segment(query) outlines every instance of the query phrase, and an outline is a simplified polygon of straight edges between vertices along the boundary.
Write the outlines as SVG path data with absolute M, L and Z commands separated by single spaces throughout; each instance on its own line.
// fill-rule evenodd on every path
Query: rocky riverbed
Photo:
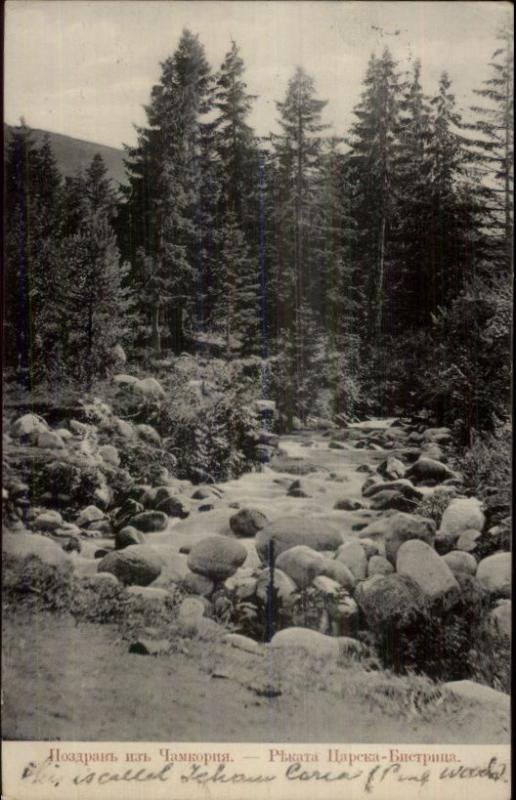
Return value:
M 29 505 L 19 476 L 11 478 L 3 492 L 10 516 L 2 547 L 13 558 L 33 556 L 48 564 L 66 566 L 90 586 L 121 585 L 129 595 L 160 604 L 179 591 L 183 597 L 176 609 L 180 634 L 193 637 L 208 632 L 229 647 L 259 657 L 267 650 L 286 653 L 302 652 L 331 664 L 343 659 L 366 660 L 380 651 L 386 634 L 407 635 L 427 620 L 452 621 L 466 617 L 474 592 L 481 594 L 483 628 L 495 637 L 510 637 L 510 554 L 501 547 L 511 521 L 498 508 L 486 508 L 476 498 L 465 496 L 461 475 L 454 467 L 450 431 L 407 419 L 369 420 L 342 428 L 306 429 L 280 437 L 264 429 L 257 445 L 265 449 L 261 470 L 220 484 L 182 482 L 163 473 L 160 485 L 130 484 L 116 506 L 109 485 L 110 469 L 119 467 L 119 453 L 115 445 L 100 444 L 90 428 L 71 422 L 67 427 L 51 430 L 43 419 L 28 414 L 11 424 L 8 445 L 38 450 L 51 463 L 73 463 L 75 450 L 95 464 L 102 460 L 103 491 L 94 490 L 94 502 L 73 511 Z M 452 680 L 444 683 L 449 691 L 498 706 L 507 702 L 504 693 L 473 680 Z M 170 644 L 145 631 L 130 644 L 133 653 L 167 654 Z M 393 656 L 386 666 L 403 669 Z M 51 487 L 50 499 L 59 495 L 59 486 Z

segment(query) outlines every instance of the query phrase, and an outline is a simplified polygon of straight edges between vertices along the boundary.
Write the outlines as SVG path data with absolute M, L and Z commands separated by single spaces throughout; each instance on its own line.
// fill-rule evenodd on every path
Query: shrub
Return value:
M 22 559 L 6 555 L 3 560 L 4 611 L 28 610 L 33 613 L 46 612 L 70 613 L 77 621 L 101 624 L 116 624 L 124 637 L 128 639 L 145 627 L 155 627 L 165 632 L 173 626 L 177 609 L 183 597 L 182 592 L 176 587 L 169 588 L 170 596 L 164 600 L 150 599 L 128 594 L 123 586 L 110 583 L 94 583 L 90 579 L 75 577 L 71 565 L 59 566 L 48 565 L 33 557 Z
M 453 496 L 448 492 L 436 490 L 435 492 L 422 498 L 414 512 L 419 515 L 433 520 L 436 524 L 436 528 L 439 529 L 444 512 L 450 503 Z

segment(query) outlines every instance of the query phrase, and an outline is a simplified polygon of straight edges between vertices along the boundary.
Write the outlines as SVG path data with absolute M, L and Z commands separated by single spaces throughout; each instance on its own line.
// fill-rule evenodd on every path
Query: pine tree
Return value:
M 379 59 L 373 55 L 369 62 L 361 99 L 354 111 L 356 120 L 351 127 L 349 142 L 351 149 L 350 160 L 350 181 L 353 188 L 353 216 L 359 236 L 356 245 L 356 269 L 362 276 L 363 294 L 366 299 L 363 316 L 363 323 L 368 340 L 378 339 L 384 328 L 385 321 L 384 308 L 388 302 L 387 292 L 392 285 L 394 265 L 391 250 L 391 243 L 395 235 L 397 223 L 396 192 L 397 175 L 396 170 L 396 144 L 399 125 L 400 89 L 397 66 L 387 48 Z
M 111 224 L 115 198 L 105 165 L 101 157 L 97 154 L 84 174 L 77 176 L 69 186 L 68 198 L 74 211 L 80 207 L 82 212 L 80 218 L 76 216 L 77 226 L 62 241 L 60 258 L 67 271 L 63 302 L 66 312 L 66 326 L 63 349 L 68 371 L 74 379 L 90 387 L 95 379 L 106 374 L 110 366 L 110 355 L 114 345 L 122 342 L 127 335 L 130 327 L 127 320 L 134 311 L 131 295 L 124 285 L 127 277 L 127 266 L 121 264 L 115 233 Z M 72 184 L 79 195 L 71 198 L 70 185 Z
M 495 51 L 490 62 L 491 76 L 483 82 L 483 88 L 474 91 L 482 99 L 483 105 L 474 107 L 472 111 L 479 117 L 472 127 L 478 137 L 473 143 L 474 158 L 478 165 L 484 188 L 484 195 L 489 213 L 486 223 L 490 233 L 491 252 L 489 260 L 495 268 L 502 258 L 508 273 L 512 270 L 513 247 L 513 224 L 514 108 L 513 39 L 510 31 L 502 31 L 498 37 L 502 45 Z
M 197 37 L 184 29 L 176 52 L 163 63 L 160 82 L 153 87 L 150 104 L 146 108 L 149 127 L 138 129 L 138 147 L 128 149 L 127 165 L 130 185 L 127 193 L 127 203 L 119 228 L 127 224 L 130 233 L 123 238 L 123 251 L 134 266 L 142 248 L 155 274 L 153 284 L 161 286 L 161 294 L 142 297 L 142 309 L 146 314 L 154 332 L 153 347 L 161 350 L 161 330 L 168 327 L 170 341 L 175 351 L 182 351 L 184 342 L 184 319 L 186 314 L 195 315 L 196 307 L 204 289 L 202 280 L 209 248 L 211 209 L 206 186 L 211 181 L 209 162 L 206 157 L 206 140 L 210 127 L 204 117 L 210 111 L 212 81 L 204 50 Z
M 273 200 L 275 208 L 276 249 L 277 269 L 275 285 L 280 314 L 279 327 L 296 325 L 295 316 L 303 304 L 308 303 L 319 309 L 321 301 L 320 268 L 323 256 L 321 246 L 324 236 L 320 225 L 321 211 L 316 201 L 320 196 L 317 190 L 321 179 L 322 161 L 322 140 L 321 133 L 327 126 L 321 122 L 321 114 L 327 102 L 316 98 L 314 80 L 299 67 L 289 82 L 285 101 L 276 103 L 280 116 L 281 135 L 273 137 L 275 163 L 275 190 Z
M 39 148 L 35 145 L 28 127 L 23 123 L 13 131 L 8 147 L 6 173 L 5 322 L 6 362 L 18 369 L 20 377 L 30 386 L 44 378 L 50 378 L 54 374 L 60 312 L 59 304 L 60 268 L 58 253 L 61 230 L 61 177 L 47 137 Z
M 429 235 L 431 212 L 429 201 L 429 186 L 431 166 L 429 147 L 431 136 L 431 114 L 429 102 L 423 93 L 421 83 L 421 63 L 416 61 L 403 89 L 400 99 L 398 125 L 394 161 L 396 173 L 396 202 L 398 222 L 392 241 L 392 251 L 397 267 L 390 286 L 390 313 L 392 321 L 392 334 L 430 325 L 430 318 L 424 307 L 427 294 L 428 266 L 428 254 L 433 249 Z
M 246 244 L 244 235 L 237 223 L 236 214 L 232 213 L 228 215 L 222 235 L 222 273 L 219 280 L 220 292 L 217 299 L 216 314 L 220 327 L 224 333 L 226 354 L 229 358 L 233 355 L 245 356 L 256 353 L 259 347 L 259 331 L 260 319 L 258 274 L 255 260 Z

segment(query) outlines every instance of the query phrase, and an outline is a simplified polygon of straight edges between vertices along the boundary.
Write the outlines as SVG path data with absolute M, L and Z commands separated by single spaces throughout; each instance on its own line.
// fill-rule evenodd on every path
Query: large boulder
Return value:
M 367 576 L 372 577 L 379 574 L 380 576 L 392 574 L 394 571 L 393 565 L 385 558 L 379 555 L 374 555 L 368 560 L 367 571 Z
M 316 551 L 335 550 L 342 544 L 342 535 L 339 531 L 339 523 L 328 520 L 319 520 L 314 517 L 298 517 L 292 516 L 279 519 L 259 531 L 256 537 L 256 545 L 257 551 L 263 563 L 268 563 L 270 543 L 273 542 L 274 554 L 277 556 L 284 551 L 296 546 L 304 545 Z
M 428 457 L 420 457 L 417 461 L 408 468 L 405 473 L 405 477 L 409 478 L 416 483 L 423 483 L 429 481 L 433 481 L 440 483 L 448 479 L 455 478 L 456 474 L 443 463 Z
M 142 544 L 128 546 L 121 550 L 111 552 L 98 561 L 97 571 L 110 573 L 116 576 L 122 584 L 146 586 L 152 583 L 159 577 L 163 567 L 163 563 L 157 551 L 150 546 Z
M 510 598 L 511 594 L 511 554 L 508 552 L 500 552 L 481 560 L 478 565 L 476 576 L 481 585 L 492 595 L 503 598 Z
M 159 532 L 165 530 L 168 524 L 168 519 L 166 514 L 158 510 L 152 511 L 144 511 L 131 518 L 130 523 L 132 526 L 143 532 Z
M 367 557 L 364 549 L 358 541 L 349 541 L 340 546 L 336 555 L 336 560 L 340 561 L 345 564 L 357 580 L 361 580 L 365 579 L 367 571 Z
M 286 649 L 294 651 L 302 651 L 308 654 L 325 660 L 329 659 L 333 661 L 337 660 L 340 654 L 340 650 L 338 637 L 331 637 L 311 629 L 299 627 L 289 627 L 278 632 L 271 638 L 270 647 L 274 649 Z
M 159 382 L 155 378 L 149 377 L 144 379 L 139 380 L 132 384 L 133 390 L 144 399 L 154 401 L 163 399 L 165 396 L 165 391 Z
M 194 545 L 188 556 L 187 562 L 191 571 L 204 575 L 215 581 L 223 581 L 233 575 L 240 566 L 245 562 L 247 555 L 247 549 L 239 542 L 226 536 L 213 535 L 205 538 Z
M 102 458 L 104 462 L 112 466 L 116 467 L 120 466 L 120 458 L 118 450 L 115 446 L 111 445 L 104 445 L 99 448 L 99 453 Z
M 159 447 L 161 446 L 161 438 L 157 431 L 151 426 L 147 424 L 137 424 L 136 427 L 136 432 L 139 438 L 148 444 L 152 446 Z
M 213 581 L 209 578 L 207 576 L 192 572 L 189 571 L 184 578 L 181 585 L 184 591 L 191 594 L 208 597 L 213 593 L 215 585 Z
M 49 431 L 49 427 L 45 420 L 37 415 L 33 414 L 25 414 L 17 419 L 10 427 L 10 435 L 15 438 L 24 439 L 36 439 L 38 434 Z
M 380 464 L 377 469 L 378 473 L 389 480 L 395 480 L 404 476 L 405 472 L 405 466 L 402 461 L 394 456 L 388 456 L 387 459 Z
M 44 431 L 38 433 L 36 439 L 37 447 L 45 449 L 65 449 L 65 443 L 59 434 L 55 431 Z
M 455 537 L 453 537 L 456 549 L 468 553 L 474 552 L 477 548 L 482 536 L 481 531 L 472 529 L 461 532 L 459 536 L 455 541 Z
M 431 520 L 422 516 L 399 512 L 378 519 L 359 532 L 359 538 L 370 538 L 374 540 L 379 539 L 384 543 L 386 557 L 394 564 L 396 560 L 396 555 L 399 548 L 403 543 L 411 539 L 419 539 L 432 546 L 435 538 L 435 523 Z
M 295 627 L 289 627 L 280 631 L 273 636 L 269 646 L 274 650 L 285 650 L 295 652 L 303 652 L 313 657 L 334 661 L 342 656 L 359 655 L 363 652 L 363 645 L 357 640 L 347 636 L 329 636 L 309 628 Z
M 62 566 L 70 563 L 70 558 L 57 543 L 47 537 L 36 534 L 25 533 L 21 532 L 15 533 L 9 533 L 5 532 L 2 536 L 2 549 L 4 553 L 22 559 L 30 557 L 35 557 L 47 565 L 56 566 Z
M 280 600 L 284 606 L 288 607 L 294 602 L 297 597 L 297 587 L 293 580 L 284 572 L 280 569 L 276 568 L 274 571 L 274 587 Z M 269 589 L 271 582 L 271 570 L 267 568 L 258 573 L 255 590 L 256 595 L 265 605 L 269 595 Z
M 325 559 L 321 554 L 304 545 L 299 545 L 284 551 L 277 557 L 276 562 L 277 567 L 291 578 L 295 583 L 297 587 L 302 589 L 307 588 L 320 573 L 320 568 Z
M 106 519 L 106 514 L 97 507 L 93 505 L 90 505 L 81 510 L 76 520 L 76 524 L 80 527 L 87 527 L 95 522 Z
M 131 526 L 127 526 L 116 532 L 115 537 L 115 546 L 118 551 L 129 546 L 140 544 L 145 544 L 145 535 L 139 530 Z
M 460 572 L 469 574 L 474 576 L 476 574 L 477 566 L 477 561 L 470 553 L 459 550 L 454 550 L 444 555 L 443 559 L 454 574 L 460 573 Z
M 510 695 L 492 688 L 486 685 L 469 680 L 461 680 L 457 681 L 453 681 L 443 684 L 443 688 L 460 699 L 474 702 L 490 706 L 496 711 L 501 711 L 510 714 Z
M 179 497 L 174 495 L 163 496 L 159 499 L 158 491 L 156 494 L 155 506 L 156 510 L 162 512 L 170 517 L 182 519 L 186 519 L 190 513 L 190 507 L 187 500 L 183 497 Z
M 52 532 L 59 528 L 63 525 L 63 520 L 61 515 L 58 511 L 52 510 L 48 510 L 38 515 L 34 521 L 34 527 L 36 530 L 40 530 Z
M 512 628 L 511 624 L 512 618 L 512 604 L 510 600 L 504 599 L 499 601 L 494 609 L 490 612 L 489 619 L 495 631 L 496 632 L 510 639 L 512 634 Z
M 420 615 L 425 606 L 425 598 L 417 584 L 410 579 L 398 574 L 382 576 L 377 575 L 360 583 L 355 594 L 355 599 L 363 614 L 368 626 L 373 630 L 382 634 L 393 629 L 400 630 L 408 627 L 420 620 Z
M 485 517 L 482 511 L 480 501 L 472 496 L 468 498 L 453 498 L 443 513 L 439 532 L 458 537 L 464 532 L 468 530 L 473 530 L 482 531 L 485 521 Z
M 260 530 L 264 528 L 269 522 L 266 516 L 261 512 L 255 509 L 249 509 L 245 508 L 240 510 L 235 514 L 230 517 L 229 523 L 231 529 L 236 536 L 243 537 L 252 537 Z
M 362 490 L 363 497 L 373 497 L 377 494 L 384 491 L 396 491 L 400 493 L 410 500 L 421 500 L 424 494 L 418 489 L 407 479 L 403 478 L 384 482 L 376 482 L 372 484 L 367 488 Z
M 417 584 L 425 596 L 431 602 L 444 600 L 448 604 L 452 604 L 457 600 L 460 593 L 460 588 L 450 568 L 443 558 L 438 555 L 435 550 L 423 541 L 413 539 L 402 544 L 397 552 L 396 565 L 398 575 L 408 577 Z

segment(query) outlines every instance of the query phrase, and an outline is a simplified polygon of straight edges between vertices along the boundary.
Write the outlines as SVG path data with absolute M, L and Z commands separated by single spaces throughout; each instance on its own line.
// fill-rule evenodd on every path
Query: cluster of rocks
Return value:
M 132 484 L 117 507 L 90 504 L 67 523 L 56 510 L 44 511 L 33 520 L 34 534 L 8 535 L 7 549 L 22 556 L 30 551 L 53 563 L 71 560 L 77 573 L 100 581 L 120 582 L 130 594 L 164 600 L 172 586 L 180 586 L 188 595 L 178 613 L 185 630 L 196 631 L 203 620 L 214 615 L 222 592 L 233 603 L 241 602 L 260 607 L 269 602 L 272 585 L 288 618 L 291 609 L 290 626 L 275 634 L 271 647 L 301 648 L 324 657 L 361 653 L 363 646 L 356 637 L 361 628 L 377 629 L 392 622 L 389 617 L 424 603 L 449 610 L 461 600 L 461 573 L 472 577 L 491 599 L 490 618 L 494 630 L 509 637 L 511 613 L 511 556 L 502 550 L 481 558 L 482 543 L 492 535 L 484 508 L 476 498 L 463 496 L 461 476 L 450 466 L 447 451 L 452 436 L 447 428 L 425 429 L 403 420 L 381 430 L 352 426 L 340 432 L 328 429 L 334 449 L 395 450 L 385 458 L 376 455 L 377 470 L 363 463 L 362 503 L 347 497 L 336 502 L 334 511 L 353 514 L 363 506 L 367 512 L 360 523 L 346 529 L 339 514 L 286 516 L 270 521 L 261 510 L 244 507 L 227 514 L 231 536 L 212 532 L 179 552 L 152 545 L 152 535 L 167 528 L 171 517 L 183 519 L 204 504 L 221 498 L 222 490 L 215 486 L 193 487 L 191 483 L 169 480 L 158 486 Z M 320 599 L 319 631 L 296 625 L 296 602 L 309 590 Z M 433 519 L 417 513 L 422 501 L 438 492 L 447 502 L 438 527 Z M 41 420 L 23 418 L 14 424 L 10 435 L 36 436 L 36 447 L 42 433 L 50 433 Z M 264 428 L 259 445 L 277 451 L 278 438 Z M 287 486 L 289 497 L 307 497 L 301 480 Z M 105 446 L 94 454 L 114 465 L 117 453 Z M 241 636 L 230 643 L 250 652 L 259 645 Z M 98 534 L 110 540 L 99 547 L 85 540 Z M 61 438 L 67 448 L 78 437 L 70 424 L 70 436 Z M 510 523 L 505 517 L 497 525 Z

